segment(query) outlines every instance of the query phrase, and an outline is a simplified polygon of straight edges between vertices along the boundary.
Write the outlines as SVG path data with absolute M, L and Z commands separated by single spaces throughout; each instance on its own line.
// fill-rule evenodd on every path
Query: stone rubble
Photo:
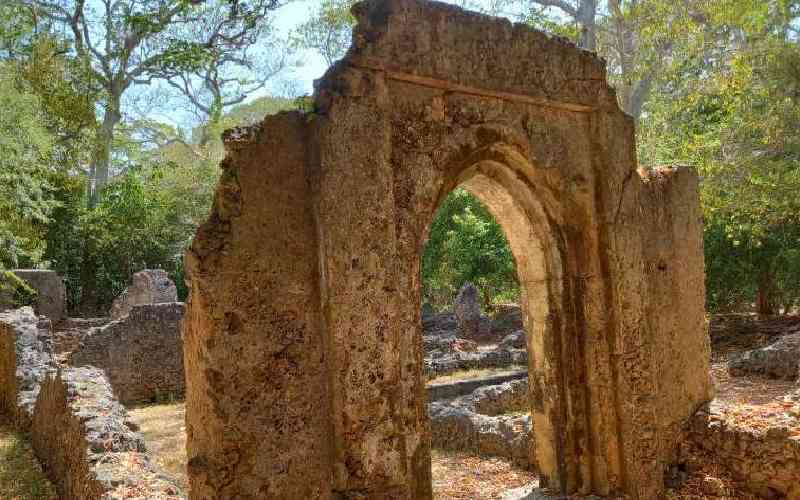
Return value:
M 525 468 L 535 468 L 533 461 L 534 436 L 532 430 L 532 422 L 527 405 L 529 400 L 527 378 L 508 382 L 498 385 L 480 387 L 468 395 L 448 400 L 431 402 L 429 408 L 432 446 L 436 448 L 465 451 L 485 455 L 509 458 L 516 464 Z
M 728 362 L 729 373 L 733 376 L 756 375 L 785 380 L 796 380 L 800 374 L 800 333 L 794 333 L 780 337 L 775 341 L 765 347 L 746 351 L 732 356 Z

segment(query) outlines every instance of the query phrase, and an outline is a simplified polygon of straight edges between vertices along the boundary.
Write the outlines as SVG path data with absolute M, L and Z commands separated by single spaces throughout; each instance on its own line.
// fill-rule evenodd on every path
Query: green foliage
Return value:
M 505 301 L 516 300 L 520 291 L 514 259 L 507 240 L 500 226 L 481 202 L 464 189 L 456 189 L 444 199 L 436 214 L 430 230 L 422 261 L 423 295 L 425 301 L 440 307 L 451 303 L 461 286 L 468 281 L 474 283 L 484 296 L 484 303 L 489 304 L 499 300 Z
M 44 249 L 44 232 L 55 203 L 51 195 L 52 188 L 50 164 L 53 156 L 55 139 L 42 124 L 41 103 L 37 97 L 21 88 L 13 73 L 13 66 L 0 62 L 0 119 L 0 266 L 11 267 L 34 264 L 40 260 Z
M 648 105 L 639 131 L 640 157 L 644 164 L 684 163 L 696 166 L 701 174 L 701 193 L 706 227 L 705 240 L 708 307 L 713 310 L 744 309 L 755 303 L 760 313 L 769 314 L 795 307 L 800 290 L 800 255 L 797 251 L 800 237 L 800 119 L 800 46 L 782 30 L 790 20 L 766 4 L 728 0 L 728 7 L 697 13 L 705 23 L 680 45 L 680 53 Z
M 10 297 L 11 301 L 10 305 L 14 308 L 33 305 L 36 301 L 38 295 L 37 291 L 30 286 L 26 281 L 20 278 L 10 270 L 0 271 L 0 299 L 6 297 Z
M 293 40 L 296 46 L 314 50 L 321 54 L 329 65 L 343 56 L 349 46 L 352 26 L 356 22 L 350 10 L 357 0 L 323 0 L 310 12 L 308 20 L 299 26 L 293 36 Z
M 164 268 L 175 278 L 177 271 L 183 272 L 179 264 L 184 248 L 197 226 L 184 217 L 185 200 L 162 184 L 170 165 L 159 165 L 154 167 L 134 168 L 107 185 L 100 202 L 93 208 L 77 208 L 77 218 L 72 221 L 75 225 L 67 236 L 81 242 L 80 247 L 69 249 L 78 253 L 81 265 L 64 269 L 72 289 L 74 305 L 80 304 L 86 312 L 104 312 L 112 301 L 128 284 L 133 273 L 145 268 Z M 56 261 L 56 268 L 60 267 L 61 261 Z

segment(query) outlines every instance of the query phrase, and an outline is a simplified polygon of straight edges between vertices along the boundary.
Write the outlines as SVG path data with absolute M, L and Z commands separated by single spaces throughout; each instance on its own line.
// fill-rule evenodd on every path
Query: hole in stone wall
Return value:
M 474 193 L 462 187 L 455 189 L 441 202 L 429 229 L 421 264 L 421 317 L 431 436 L 432 481 L 435 498 L 456 498 L 471 493 L 480 498 L 538 484 L 533 455 L 533 435 L 530 392 L 528 385 L 528 358 L 523 301 L 531 298 L 517 272 L 517 264 L 506 230 L 529 230 L 526 225 L 512 219 L 512 212 L 502 206 L 511 199 L 507 192 L 487 189 L 495 184 L 487 180 L 482 184 L 474 179 L 462 185 L 476 188 Z M 503 224 L 494 217 L 490 205 L 501 215 Z

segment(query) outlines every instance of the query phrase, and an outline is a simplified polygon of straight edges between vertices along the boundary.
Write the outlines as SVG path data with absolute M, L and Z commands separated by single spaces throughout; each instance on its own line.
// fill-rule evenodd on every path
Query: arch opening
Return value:
M 528 175 L 532 170 L 527 161 L 504 152 L 511 158 L 502 162 L 495 159 L 480 159 L 456 174 L 450 182 L 445 183 L 424 231 L 420 246 L 422 255 L 435 214 L 445 198 L 456 189 L 464 189 L 482 203 L 503 231 L 514 260 L 519 286 L 518 303 L 521 309 L 526 351 L 525 367 L 528 373 L 527 409 L 530 413 L 534 438 L 528 440 L 528 462 L 538 475 L 541 486 L 558 486 L 564 491 L 575 490 L 576 485 L 566 484 L 564 470 L 572 465 L 563 445 L 567 441 L 562 437 L 570 432 L 564 427 L 565 419 L 562 401 L 567 397 L 561 372 L 558 348 L 560 333 L 565 324 L 563 306 L 563 245 L 551 212 L 554 208 L 543 187 L 534 185 Z M 423 296 L 421 288 L 417 292 L 417 304 L 422 304 Z M 504 147 L 497 146 L 487 149 L 495 153 Z M 435 413 L 438 409 L 431 405 L 431 411 Z

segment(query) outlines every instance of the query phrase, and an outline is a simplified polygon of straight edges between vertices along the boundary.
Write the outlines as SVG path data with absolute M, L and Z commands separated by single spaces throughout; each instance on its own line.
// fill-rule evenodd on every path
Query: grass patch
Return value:
M 185 403 L 155 405 L 128 410 L 130 418 L 140 427 L 140 431 L 144 437 L 147 448 L 157 465 L 174 478 L 184 491 L 188 491 L 188 484 L 186 466 L 187 459 L 186 450 Z
M 526 369 L 526 367 L 521 365 L 514 366 L 499 368 L 489 368 L 462 370 L 439 376 L 433 378 L 428 381 L 428 384 L 433 383 L 445 383 L 482 378 L 493 376 L 506 375 L 522 370 Z
M 34 455 L 29 442 L 25 437 L 6 423 L 1 423 L 0 428 L 0 498 L 7 500 L 23 500 L 58 499 L 57 495 L 54 487 L 45 476 L 40 464 Z

